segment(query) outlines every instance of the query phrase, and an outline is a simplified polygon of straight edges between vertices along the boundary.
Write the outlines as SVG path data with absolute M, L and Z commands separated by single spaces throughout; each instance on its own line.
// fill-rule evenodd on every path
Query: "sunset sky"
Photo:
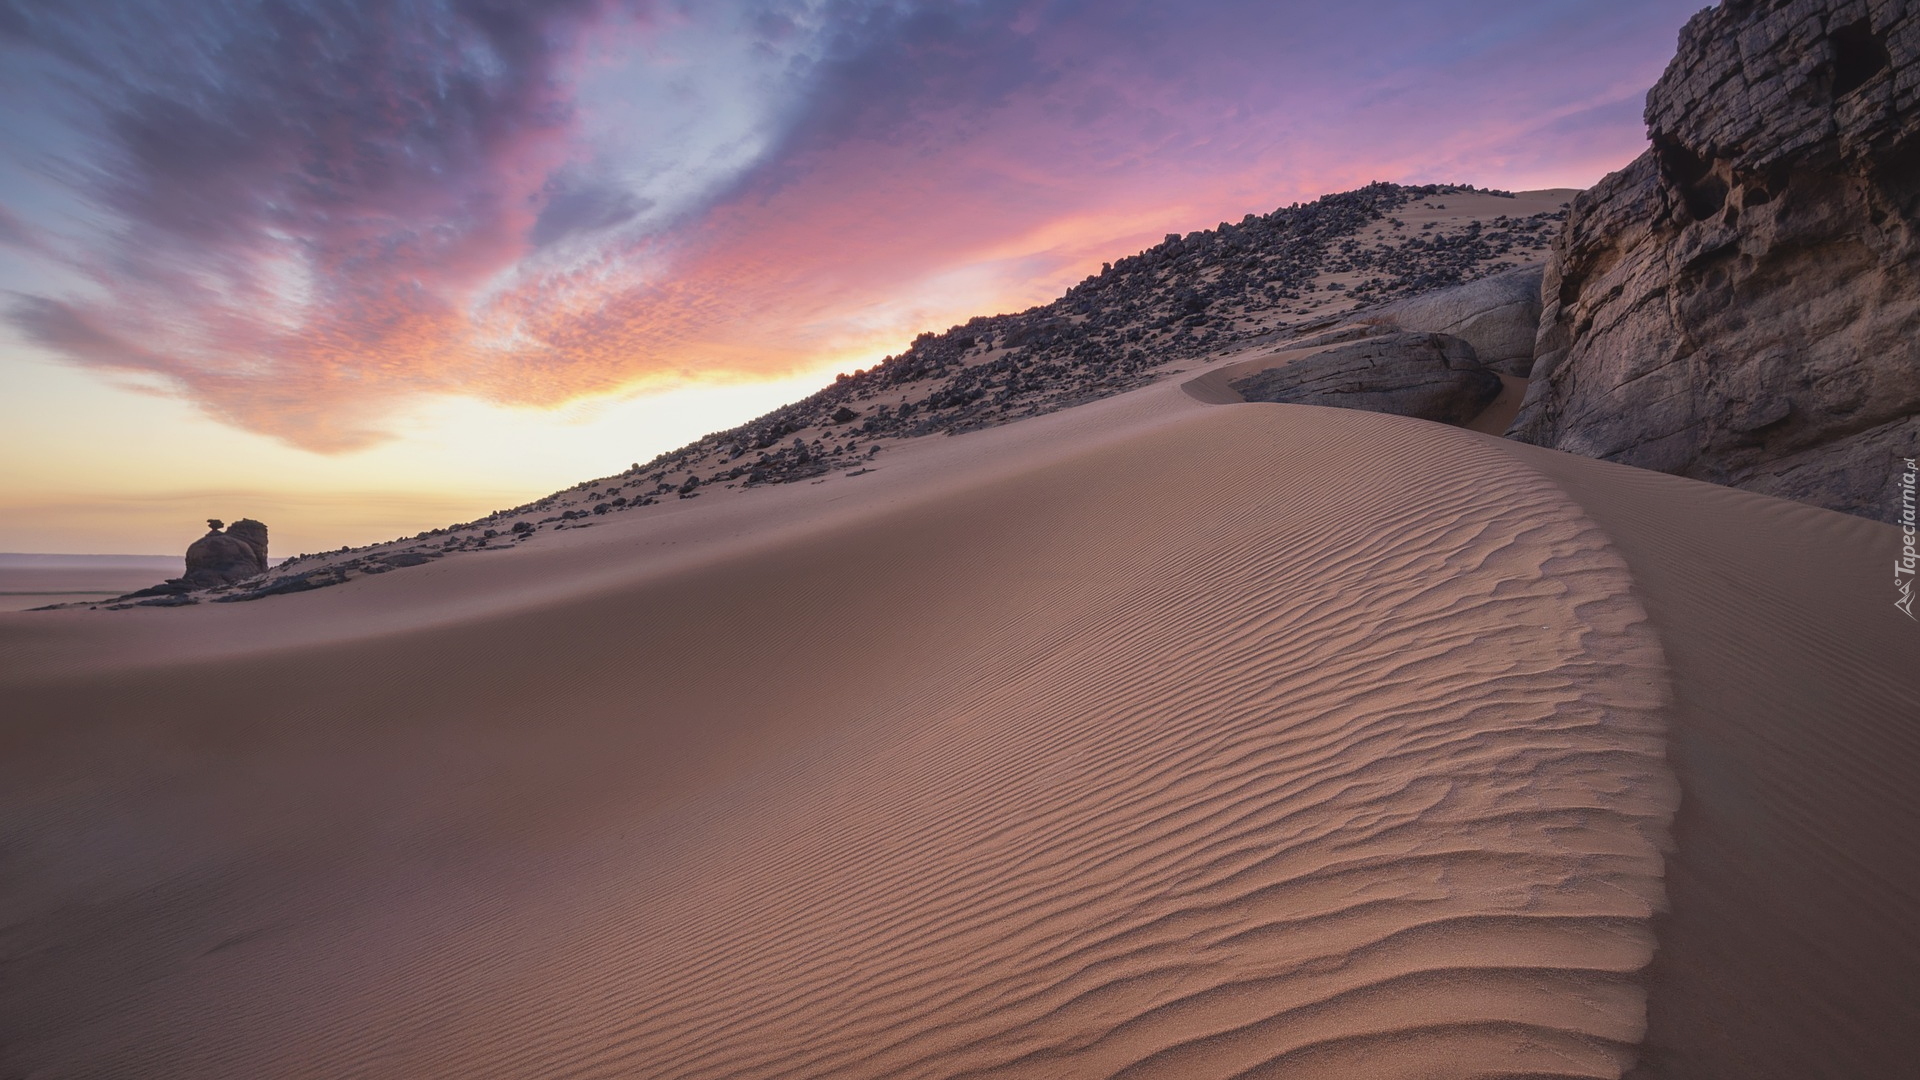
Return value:
M 1379 179 L 1520 188 L 1586 186 L 1642 149 L 1641 103 L 1698 0 L 999 2 L 348 0 L 273 3 L 242 0 L 0 0 L 0 551 L 178 553 L 211 516 L 267 520 L 277 555 L 384 539 L 525 501 L 742 421 L 900 348 L 917 332 L 1047 300 L 1100 264 L 1181 232 Z

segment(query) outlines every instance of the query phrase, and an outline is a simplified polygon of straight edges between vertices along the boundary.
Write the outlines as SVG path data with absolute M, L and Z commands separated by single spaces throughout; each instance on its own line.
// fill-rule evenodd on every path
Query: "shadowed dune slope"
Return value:
M 820 528 L 753 552 L 456 620 L 303 646 L 70 674 L 0 674 L 10 708 L 0 748 L 1 1073 L 38 1076 L 1103 1077 L 1620 1076 L 1646 1031 L 1644 989 L 1676 787 L 1664 762 L 1667 668 L 1620 556 L 1570 498 L 1494 440 L 1413 421 L 1312 408 L 1190 405 L 1124 439 Z M 329 590 L 376 624 L 384 579 Z M 250 617 L 207 609 L 182 628 Z M 69 646 L 105 624 L 66 620 Z
M 1890 525 L 1788 501 L 1518 444 L 1506 444 L 1521 462 L 1557 480 L 1616 541 L 1663 644 L 1675 681 L 1669 755 L 1684 790 L 1666 875 L 1672 911 L 1656 919 L 1660 947 L 1651 970 L 1650 1031 L 1639 1076 L 1718 1080 L 1893 1077 L 1920 1070 L 1920 627 L 1892 606 L 1900 533 Z

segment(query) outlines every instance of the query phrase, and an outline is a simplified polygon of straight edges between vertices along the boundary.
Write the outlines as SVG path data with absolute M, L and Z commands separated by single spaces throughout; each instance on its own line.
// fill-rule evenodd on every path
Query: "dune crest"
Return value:
M 10 735 L 5 780 L 9 848 L 38 871 L 4 911 L 19 951 L 6 987 L 10 1068 L 105 1076 L 1238 1076 L 1621 1075 L 1646 1027 L 1643 987 L 1675 787 L 1663 761 L 1661 651 L 1611 546 L 1562 491 L 1476 435 L 1405 420 L 1317 408 L 1188 406 L 1095 448 L 815 532 L 769 552 L 624 584 L 596 597 L 353 641 L 21 686 L 39 726 Z

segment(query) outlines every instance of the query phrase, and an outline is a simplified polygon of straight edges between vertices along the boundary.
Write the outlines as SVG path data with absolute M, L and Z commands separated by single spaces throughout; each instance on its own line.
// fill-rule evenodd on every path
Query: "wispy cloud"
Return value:
M 1343 6 L 1251 0 L 1189 4 L 1024 0 L 756 0 L 695 4 L 657 0 L 246 1 L 217 7 L 178 0 L 0 2 L 0 53 L 33 58 L 54 74 L 32 89 L 69 131 L 29 164 L 85 210 L 55 245 L 17 214 L 0 213 L 0 258 L 58 259 L 90 289 L 14 298 L 7 315 L 33 343 L 78 365 L 156 376 L 221 420 L 326 453 L 383 439 L 395 406 L 417 395 L 453 394 L 538 407 L 639 387 L 783 375 L 872 344 L 912 323 L 1034 293 L 1119 244 L 1210 221 L 1151 216 L 1257 211 L 1348 182 L 1452 170 L 1459 179 L 1496 182 L 1476 161 L 1521 173 L 1559 156 L 1623 154 L 1638 136 L 1636 91 L 1654 76 L 1690 3 L 1554 4 L 1505 0 L 1445 6 L 1389 0 Z
M 490 281 L 536 245 L 544 217 L 548 238 L 611 222 L 619 200 L 583 217 L 579 194 L 555 186 L 574 154 L 574 109 L 563 70 L 582 30 L 597 19 L 646 15 L 584 0 L 538 4 L 463 2 L 440 6 L 258 4 L 237 13 L 191 5 L 15 15 L 15 34 L 71 64 L 77 93 L 91 103 L 89 157 L 57 163 L 61 175 L 105 220 L 79 269 L 99 287 L 89 298 L 24 298 L 11 315 L 31 339 L 83 364 L 159 373 L 220 418 L 321 450 L 351 448 L 377 436 L 382 407 L 398 394 L 489 391 L 491 369 L 515 352 L 485 346 L 472 313 Z

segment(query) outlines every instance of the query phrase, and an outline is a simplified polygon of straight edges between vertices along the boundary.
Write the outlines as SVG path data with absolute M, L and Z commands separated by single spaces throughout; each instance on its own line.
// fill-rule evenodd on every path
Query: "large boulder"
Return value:
M 1401 415 L 1460 425 L 1472 419 L 1500 393 L 1501 379 L 1479 362 L 1471 345 L 1459 338 L 1437 333 L 1392 332 L 1329 348 L 1230 382 L 1231 388 L 1247 401 L 1324 405 Z
M 1651 150 L 1577 199 L 1547 267 L 1532 381 L 1510 434 L 1525 441 L 1890 520 L 1897 509 L 1897 465 L 1920 441 L 1920 62 L 1920 8 L 1898 0 L 1748 0 L 1699 13 L 1682 30 L 1678 55 L 1647 97 Z
M 186 555 L 186 574 L 173 582 L 193 588 L 203 588 L 236 583 L 265 573 L 267 569 L 267 527 L 251 519 L 241 519 L 223 532 L 223 523 L 216 519 L 208 521 L 209 532 L 189 546 Z
M 1464 284 L 1404 298 L 1367 313 L 1368 321 L 1409 331 L 1439 332 L 1469 341 L 1484 365 L 1518 376 L 1526 376 L 1532 367 L 1536 334 L 1542 310 L 1541 291 L 1543 265 L 1521 266 Z
M 269 566 L 268 545 L 268 530 L 264 523 L 253 519 L 243 518 L 225 527 L 228 536 L 241 540 L 253 549 L 258 572 L 264 573 Z

